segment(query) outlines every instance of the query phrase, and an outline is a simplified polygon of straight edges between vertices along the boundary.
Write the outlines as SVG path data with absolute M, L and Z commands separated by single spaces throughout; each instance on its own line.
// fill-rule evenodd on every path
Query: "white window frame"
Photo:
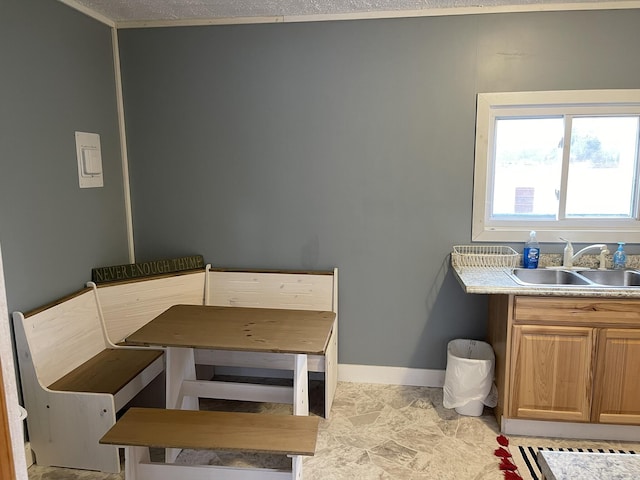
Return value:
M 640 243 L 640 221 L 638 217 L 630 219 L 567 219 L 547 221 L 495 220 L 490 219 L 493 178 L 493 155 L 494 129 L 496 117 L 515 116 L 559 115 L 557 113 L 586 115 L 595 114 L 629 114 L 640 115 L 640 90 L 583 90 L 577 91 L 478 93 L 477 107 L 472 236 L 472 241 L 503 242 L 523 242 L 531 230 L 536 230 L 539 242 L 561 242 L 559 236 L 578 242 L 615 242 Z M 640 213 L 640 205 L 636 205 L 635 211 Z M 640 183 L 640 173 L 636 177 Z

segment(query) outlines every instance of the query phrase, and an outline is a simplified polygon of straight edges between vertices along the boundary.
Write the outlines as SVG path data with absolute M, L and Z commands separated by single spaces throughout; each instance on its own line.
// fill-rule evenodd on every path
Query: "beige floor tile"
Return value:
M 502 480 L 497 458 L 492 454 L 497 447 L 498 426 L 489 408 L 479 417 L 462 416 L 442 406 L 442 389 L 438 388 L 347 383 L 341 382 L 338 386 L 330 420 L 321 420 L 315 456 L 304 459 L 304 479 L 309 480 L 382 480 L 387 479 L 410 480 Z M 271 468 L 282 468 L 290 464 L 288 458 L 263 455 L 243 455 L 220 452 L 184 450 L 176 462 L 189 464 L 242 465 L 267 466 Z M 124 474 L 112 475 L 68 469 L 34 466 L 29 469 L 29 480 L 123 480 Z M 517 445 L 546 446 L 603 447 L 640 450 L 640 444 L 512 437 L 511 441 L 512 449 Z M 267 411 L 275 413 L 291 414 L 291 406 L 281 405 L 203 400 L 200 408 L 207 409 L 249 411 Z M 311 414 L 322 415 L 321 389 L 315 386 Z

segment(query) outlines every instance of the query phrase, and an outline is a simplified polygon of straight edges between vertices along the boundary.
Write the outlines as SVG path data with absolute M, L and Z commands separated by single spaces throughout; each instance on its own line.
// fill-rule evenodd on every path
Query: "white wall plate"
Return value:
M 82 132 L 75 132 L 76 147 L 78 167 L 79 183 L 80 188 L 103 187 L 103 177 L 101 153 L 100 140 L 99 134 Z

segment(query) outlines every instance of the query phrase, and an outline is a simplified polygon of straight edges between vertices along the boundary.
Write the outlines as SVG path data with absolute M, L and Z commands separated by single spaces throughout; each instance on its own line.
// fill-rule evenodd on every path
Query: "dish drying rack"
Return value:
M 453 247 L 452 258 L 452 266 L 460 268 L 514 268 L 519 266 L 520 254 L 510 247 L 498 245 L 459 245 Z

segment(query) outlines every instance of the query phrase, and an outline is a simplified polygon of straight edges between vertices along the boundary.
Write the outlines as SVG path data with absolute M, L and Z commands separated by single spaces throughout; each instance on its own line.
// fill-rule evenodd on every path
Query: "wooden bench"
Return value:
M 337 270 L 316 272 L 260 270 L 217 269 L 207 265 L 205 269 L 153 278 L 148 278 L 98 285 L 97 290 L 101 314 L 110 340 L 117 344 L 171 306 L 177 304 L 190 304 L 333 311 L 337 313 L 338 299 Z M 270 376 L 266 370 L 294 371 L 294 355 L 268 354 L 212 350 L 197 350 L 196 355 L 196 364 L 215 368 L 205 372 L 208 380 L 220 368 L 260 369 L 259 376 Z M 323 373 L 325 382 L 325 415 L 328 419 L 337 384 L 338 324 L 336 319 L 326 356 L 310 355 L 308 361 L 308 371 Z M 280 399 L 284 402 L 293 403 L 293 389 Z M 236 399 L 262 401 L 259 397 L 250 396 Z
M 102 435 L 115 424 L 117 412 L 127 404 L 146 386 L 163 371 L 163 352 L 159 350 L 119 347 L 108 341 L 99 315 L 95 292 L 92 288 L 86 288 L 70 296 L 26 314 L 14 311 L 13 316 L 18 360 L 25 406 L 28 412 L 27 422 L 30 444 L 36 458 L 36 463 L 43 466 L 57 466 L 116 473 L 120 471 L 120 461 L 117 447 L 98 444 Z
M 178 478 L 186 480 L 223 479 L 261 480 L 302 479 L 302 456 L 314 455 L 319 421 L 318 417 L 226 412 L 131 408 L 122 417 L 101 439 L 101 443 L 125 447 L 125 479 L 130 480 L 174 480 Z M 234 451 L 265 453 L 287 455 L 292 458 L 292 470 L 288 471 L 262 468 L 228 467 L 205 465 L 179 465 L 168 463 L 154 463 L 150 462 L 149 447 Z

